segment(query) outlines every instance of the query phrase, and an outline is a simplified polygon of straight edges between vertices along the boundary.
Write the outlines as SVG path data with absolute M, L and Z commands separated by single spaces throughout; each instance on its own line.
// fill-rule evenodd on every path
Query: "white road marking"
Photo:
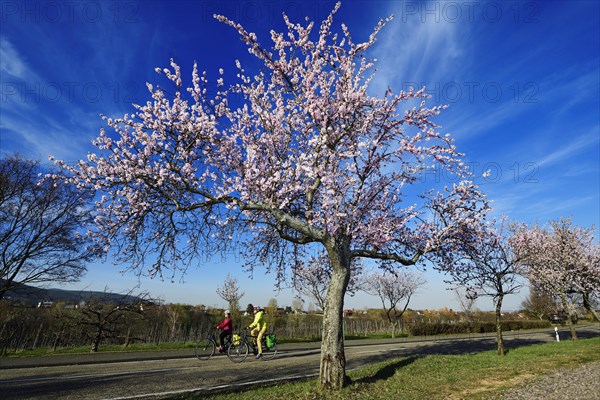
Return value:
M 197 388 L 187 389 L 157 393 L 143 394 L 130 396 L 107 398 L 102 400 L 126 400 L 143 398 L 147 397 L 166 396 L 196 392 L 202 391 L 203 392 L 209 392 L 217 390 L 227 389 L 236 387 L 239 388 L 264 383 L 270 383 L 290 380 L 294 380 L 312 378 L 318 376 L 318 374 L 311 374 L 307 375 L 299 375 L 262 380 L 216 386 L 209 388 Z
M 400 350 L 404 349 L 401 347 L 399 348 L 391 348 L 379 350 L 362 351 L 358 351 L 353 354 L 361 354 L 374 353 L 378 353 L 394 351 Z
M 197 367 L 179 367 L 177 368 L 168 368 L 149 370 L 106 373 L 76 375 L 56 376 L 51 377 L 29 378 L 6 380 L 0 380 L 0 385 L 5 384 L 48 381 L 68 380 L 85 379 L 102 377 L 119 376 L 137 374 L 147 374 L 164 372 L 186 370 L 199 368 Z

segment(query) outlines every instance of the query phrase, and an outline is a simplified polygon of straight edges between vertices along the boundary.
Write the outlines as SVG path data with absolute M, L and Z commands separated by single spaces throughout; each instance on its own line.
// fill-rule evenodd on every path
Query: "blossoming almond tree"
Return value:
M 505 352 L 501 324 L 501 313 L 504 296 L 517 293 L 523 287 L 522 274 L 523 270 L 522 265 L 524 254 L 518 251 L 518 239 L 514 234 L 522 228 L 518 225 L 510 222 L 505 216 L 499 222 L 493 221 L 481 232 L 474 234 L 471 239 L 464 241 L 463 258 L 454 263 L 453 267 L 450 271 L 452 279 L 449 283 L 454 283 L 467 288 L 471 293 L 475 293 L 479 296 L 487 296 L 493 299 L 495 310 L 497 349 L 497 354 L 503 356 Z
M 572 339 L 577 339 L 577 334 L 572 321 L 575 316 L 575 306 L 570 299 L 570 295 L 597 293 L 600 291 L 600 275 L 598 267 L 598 246 L 594 239 L 593 228 L 585 228 L 573 225 L 571 218 L 550 221 L 549 227 L 536 226 L 531 229 L 523 229 L 518 234 L 520 252 L 525 256 L 524 263 L 528 269 L 528 277 L 531 283 L 551 294 L 559 299 L 563 310 L 567 315 L 566 322 L 570 329 Z
M 600 243 L 594 242 L 588 249 L 584 255 L 584 262 L 586 266 L 586 273 L 584 274 L 578 275 L 577 284 L 581 294 L 584 308 L 600 323 L 600 316 L 593 306 L 592 299 L 598 301 L 600 298 Z
M 261 71 L 251 78 L 237 61 L 239 82 L 226 87 L 222 78 L 217 79 L 218 92 L 209 97 L 209 79 L 194 66 L 191 87 L 184 92 L 180 68 L 173 60 L 170 69 L 157 70 L 174 85 L 172 92 L 147 84 L 153 100 L 136 107 L 136 113 L 116 119 L 104 117 L 109 129 L 101 131 L 95 142 L 100 151 L 72 166 L 59 162 L 77 184 L 99 190 L 96 238 L 139 272 L 147 268 L 149 274 L 178 273 L 195 257 L 229 249 L 228 244 L 236 243 L 250 260 L 281 272 L 311 251 L 325 250 L 332 270 L 325 305 L 321 354 L 320 381 L 323 387 L 340 388 L 346 383 L 342 322 L 343 301 L 350 279 L 352 260 L 362 258 L 376 259 L 391 269 L 394 264 L 413 265 L 425 256 L 447 264 L 461 235 L 480 220 L 487 208 L 483 197 L 469 179 L 469 175 L 449 135 L 442 134 L 432 120 L 443 107 L 426 107 L 424 90 L 394 93 L 389 88 L 381 98 L 368 94 L 372 64 L 365 55 L 387 21 L 380 21 L 366 42 L 356 44 L 344 24 L 336 35 L 331 25 L 339 3 L 314 34 L 314 23 L 294 24 L 284 15 L 288 33 L 271 32 L 272 50 L 260 45 L 256 36 L 223 16 L 216 17 L 237 30 L 253 55 L 262 63 Z M 455 183 L 435 193 L 431 187 L 419 190 L 421 171 L 438 166 L 457 176 Z

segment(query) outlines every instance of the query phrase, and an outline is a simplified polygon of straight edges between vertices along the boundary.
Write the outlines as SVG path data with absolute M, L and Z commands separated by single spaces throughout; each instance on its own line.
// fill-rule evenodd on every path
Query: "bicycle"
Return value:
M 202 340 L 196 341 L 195 352 L 196 357 L 200 360 L 208 360 L 214 355 L 216 347 L 218 347 L 216 335 L 214 329 L 210 335 L 206 338 Z M 223 349 L 227 349 L 231 343 L 232 335 L 228 335 L 225 342 Z
M 231 361 L 236 363 L 243 362 L 248 356 L 250 349 L 252 349 L 254 355 L 258 353 L 258 347 L 255 343 L 257 337 L 250 335 L 245 329 L 243 336 L 238 339 L 234 338 L 232 342 L 227 349 L 227 356 Z M 262 355 L 261 359 L 267 361 L 273 359 L 277 352 L 277 344 L 275 340 L 275 335 L 270 335 L 264 334 L 261 340 L 262 348 Z M 271 336 L 273 340 L 269 341 L 270 346 L 268 346 L 267 336 Z

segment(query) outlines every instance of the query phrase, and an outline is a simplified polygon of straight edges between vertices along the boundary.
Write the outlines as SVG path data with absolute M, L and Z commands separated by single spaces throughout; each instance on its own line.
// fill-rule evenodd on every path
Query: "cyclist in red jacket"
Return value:
M 229 310 L 225 310 L 225 320 L 215 328 L 219 329 L 223 329 L 219 336 L 220 340 L 220 344 L 217 348 L 220 352 L 224 352 L 226 349 L 224 344 L 227 337 L 232 335 L 233 330 L 232 323 L 231 314 Z

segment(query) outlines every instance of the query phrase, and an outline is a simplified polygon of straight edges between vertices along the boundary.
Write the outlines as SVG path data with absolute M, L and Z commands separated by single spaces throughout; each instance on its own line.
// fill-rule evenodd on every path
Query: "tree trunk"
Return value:
M 126 334 L 123 346 L 124 349 L 128 348 L 129 344 L 130 346 L 131 338 L 131 326 L 128 326 L 127 334 Z
M 585 291 L 582 293 L 583 299 L 583 304 L 585 309 L 592 314 L 593 317 L 599 322 L 600 322 L 600 317 L 598 314 L 591 305 L 589 298 L 589 292 Z
M 497 350 L 497 354 L 501 356 L 505 355 L 504 345 L 503 341 L 501 321 L 501 310 L 503 299 L 503 295 L 500 295 L 497 297 L 495 310 L 496 326 Z
M 95 353 L 98 352 L 101 339 L 102 335 L 102 329 L 100 328 L 98 328 L 92 342 L 91 351 L 91 352 Z
M 566 321 L 568 327 L 569 327 L 572 341 L 573 340 L 577 340 L 577 335 L 575 327 L 573 323 L 571 311 L 571 309 L 568 305 L 568 304 L 565 293 L 561 293 L 560 296 L 563 309 L 567 316 Z
M 32 345 L 32 349 L 36 349 L 37 348 L 37 344 L 39 340 L 40 335 L 43 328 L 43 323 L 41 323 L 39 328 L 35 337 L 34 341 Z
M 346 362 L 344 349 L 343 332 L 343 303 L 350 276 L 350 254 L 349 245 L 338 244 L 326 246 L 332 266 L 332 274 L 328 289 L 323 317 L 323 325 L 320 370 L 320 386 L 329 389 L 340 389 L 347 383 L 348 379 L 345 373 Z
M 63 332 L 62 328 L 61 330 L 54 334 L 54 339 L 52 345 L 52 351 L 55 352 L 57 348 L 61 337 L 63 333 Z

